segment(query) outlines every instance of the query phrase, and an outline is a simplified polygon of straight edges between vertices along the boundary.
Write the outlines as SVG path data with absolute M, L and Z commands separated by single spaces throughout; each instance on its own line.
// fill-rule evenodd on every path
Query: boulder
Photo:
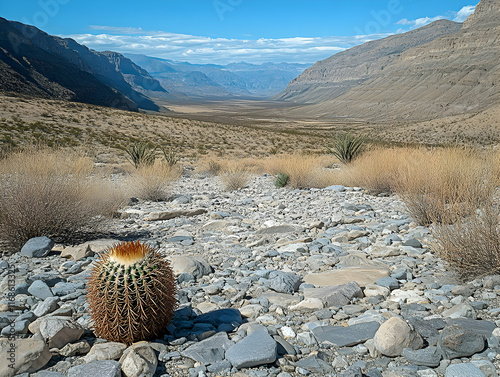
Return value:
M 393 357 L 400 356 L 404 348 L 409 348 L 414 350 L 422 348 L 423 344 L 423 340 L 419 334 L 402 319 L 398 317 L 392 317 L 381 325 L 374 337 L 374 343 L 377 350 L 385 356 Z

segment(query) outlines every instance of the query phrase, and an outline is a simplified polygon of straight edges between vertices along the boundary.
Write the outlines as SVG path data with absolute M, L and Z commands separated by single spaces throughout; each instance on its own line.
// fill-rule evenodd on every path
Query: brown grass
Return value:
M 180 178 L 182 174 L 182 167 L 178 165 L 170 165 L 164 161 L 156 160 L 154 164 L 150 165 L 142 165 L 132 171 L 131 172 L 129 178 L 129 194 L 143 200 L 158 201 L 162 201 L 167 200 L 171 193 L 170 191 L 170 187 L 173 182 Z
M 95 231 L 106 217 L 112 214 L 123 202 L 124 196 L 106 179 L 96 174 L 92 160 L 84 155 L 70 152 L 35 149 L 29 149 L 14 153 L 0 161 L 0 238 L 7 242 L 8 246 L 16 250 L 32 237 L 45 236 L 66 240 L 79 231 Z
M 250 177 L 250 173 L 245 167 L 238 163 L 226 162 L 220 172 L 219 176 L 222 182 L 224 189 L 228 191 L 234 191 L 246 187 L 249 181 Z
M 452 215 L 447 218 L 448 224 L 439 224 L 432 229 L 436 240 L 435 245 L 439 255 L 450 263 L 463 279 L 473 278 L 490 274 L 500 274 L 500 208 L 498 204 L 498 197 L 496 200 L 492 198 L 479 209 L 471 210 L 469 216 L 464 217 Z

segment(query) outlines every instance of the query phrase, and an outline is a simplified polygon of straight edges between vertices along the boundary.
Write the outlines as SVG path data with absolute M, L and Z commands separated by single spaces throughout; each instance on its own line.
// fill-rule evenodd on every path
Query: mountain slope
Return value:
M 0 18 L 0 46 L 3 52 L 2 66 L 10 80 L 15 80 L 12 71 L 18 72 L 17 81 L 21 76 L 25 78 L 15 85 L 4 83 L 3 86 L 15 87 L 21 91 L 26 90 L 36 95 L 54 96 L 53 89 L 41 89 L 45 87 L 49 88 L 56 85 L 67 89 L 61 99 L 69 99 L 77 101 L 136 110 L 139 108 L 156 111 L 160 108 L 146 95 L 168 98 L 168 93 L 160 84 L 145 71 L 121 54 L 110 52 L 100 53 L 79 44 L 74 40 L 51 36 L 34 27 L 17 22 L 10 21 Z M 110 93 L 114 93 L 115 98 L 107 101 L 100 96 L 112 97 Z M 19 65 L 30 66 L 28 70 L 23 71 Z M 26 89 L 20 83 L 32 82 Z M 34 90 L 33 85 L 39 88 Z M 57 91 L 62 93 L 59 87 Z
M 137 107 L 132 101 L 81 68 L 69 62 L 59 55 L 50 53 L 36 45 L 31 38 L 24 37 L 31 34 L 22 29 L 25 25 L 0 18 L 0 91 L 12 92 L 26 95 L 74 101 L 137 111 Z M 40 39 L 50 40 L 51 37 L 35 28 L 27 30 Z M 46 35 L 37 36 L 42 33 Z
M 422 120 L 472 112 L 482 111 L 492 105 L 500 103 L 500 92 L 498 87 L 500 78 L 500 4 L 496 0 L 482 0 L 477 7 L 475 12 L 458 31 L 444 34 L 426 43 L 408 48 L 390 57 L 386 64 L 378 64 L 388 58 L 380 57 L 372 70 L 373 63 L 365 57 L 364 64 L 355 60 L 356 55 L 352 49 L 344 53 L 351 58 L 345 61 L 345 66 L 341 64 L 343 56 L 338 57 L 334 56 L 316 65 L 292 82 L 278 98 L 291 101 L 315 103 L 302 109 L 301 115 L 327 117 L 346 117 L 369 120 Z M 361 69 L 349 75 L 349 69 L 355 70 L 361 66 L 364 70 L 364 75 Z M 436 28 L 436 22 L 424 28 Z M 371 41 L 371 48 L 378 46 Z M 405 38 L 409 32 L 398 37 Z M 438 21 L 438 26 L 442 25 L 444 21 Z

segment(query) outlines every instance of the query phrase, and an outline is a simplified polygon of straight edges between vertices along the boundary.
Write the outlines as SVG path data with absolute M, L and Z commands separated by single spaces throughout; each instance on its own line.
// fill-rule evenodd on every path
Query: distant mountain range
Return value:
M 181 93 L 193 97 L 228 97 L 241 96 L 268 97 L 276 94 L 283 90 L 291 80 L 308 68 L 311 64 L 283 63 L 267 63 L 259 65 L 241 62 L 226 65 L 202 64 L 194 64 L 150 57 L 136 54 L 124 54 L 130 59 L 150 73 L 153 77 L 159 81 L 166 90 L 173 93 Z
M 291 82 L 285 90 L 273 98 L 305 105 L 297 108 L 296 113 L 303 117 L 347 118 L 380 121 L 403 120 L 423 120 L 479 111 L 500 103 L 500 0 L 481 0 L 475 11 L 463 25 L 445 20 L 438 21 L 416 30 L 361 45 L 337 54 L 312 66 Z

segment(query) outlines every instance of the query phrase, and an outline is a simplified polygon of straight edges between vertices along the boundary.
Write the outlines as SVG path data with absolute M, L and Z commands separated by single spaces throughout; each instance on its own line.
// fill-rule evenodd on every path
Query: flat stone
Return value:
M 446 368 L 445 377 L 487 377 L 478 367 L 471 363 L 463 363 L 450 365 Z
M 102 361 L 103 360 L 118 360 L 122 355 L 126 348 L 127 350 L 127 345 L 123 343 L 115 342 L 107 342 L 103 343 L 97 343 L 93 345 L 89 352 L 84 359 L 86 363 L 96 360 Z
M 417 350 L 413 350 L 409 348 L 404 348 L 402 354 L 406 359 L 409 363 L 422 366 L 435 367 L 439 366 L 441 358 L 441 354 L 437 348 L 438 347 L 428 347 L 426 348 Z
M 476 313 L 472 306 L 466 303 L 461 303 L 457 305 L 456 305 L 451 308 L 444 311 L 443 310 L 442 316 L 446 318 L 446 317 L 454 319 L 461 318 L 465 318 L 476 319 Z
M 30 286 L 27 291 L 32 295 L 41 299 L 44 300 L 49 297 L 53 297 L 54 296 L 52 291 L 50 288 L 44 281 L 40 280 L 35 280 Z
M 402 243 L 402 246 L 409 246 L 415 248 L 422 248 L 422 244 L 421 243 L 418 239 L 414 238 L 409 238 L 411 239 L 408 239 Z
M 299 303 L 300 299 L 298 296 L 291 295 L 287 294 L 274 292 L 270 291 L 265 293 L 260 296 L 260 298 L 264 298 L 268 300 L 271 304 L 280 305 L 278 306 L 288 307 Z
M 84 244 L 72 247 L 67 247 L 63 249 L 60 255 L 63 258 L 71 259 L 75 261 L 78 261 L 85 258 L 94 256 L 95 252 L 91 249 L 87 242 Z
M 127 377 L 140 377 L 153 376 L 155 373 L 158 365 L 158 361 L 154 349 L 146 342 L 142 342 L 132 345 L 126 349 L 119 361 L 123 374 Z
M 316 327 L 311 330 L 314 336 L 318 342 L 327 342 L 340 347 L 353 346 L 364 342 L 373 338 L 380 326 L 379 322 L 370 322 L 362 323 L 347 327 L 335 326 L 320 326 Z
M 323 189 L 326 190 L 331 191 L 344 192 L 346 190 L 345 186 L 339 185 L 332 185 L 325 188 Z
M 402 319 L 398 317 L 392 317 L 381 325 L 374 337 L 374 343 L 377 350 L 382 354 L 386 356 L 393 357 L 400 356 L 404 348 L 419 349 L 423 346 L 423 340 L 419 334 L 413 329 Z
M 265 228 L 260 229 L 255 232 L 255 234 L 260 235 L 270 235 L 288 233 L 302 233 L 304 229 L 304 228 L 301 227 L 296 225 L 275 225 L 277 226 L 273 226 Z
M 268 333 L 266 329 L 259 329 L 241 340 L 226 351 L 226 358 L 236 369 L 247 368 L 273 363 L 277 357 L 277 343 Z
M 190 256 L 174 255 L 169 257 L 171 264 L 171 266 L 175 274 L 178 275 L 185 273 L 191 274 L 193 276 L 198 279 L 202 277 L 211 273 L 212 269 L 208 262 L 204 259 L 200 257 Z
M 67 344 L 79 340 L 83 334 L 84 330 L 81 325 L 80 325 L 71 318 L 67 317 L 48 316 L 40 319 L 39 329 L 42 336 L 46 341 L 50 348 L 62 348 Z
M 147 215 L 144 219 L 146 221 L 159 221 L 172 219 L 178 217 L 191 217 L 207 213 L 207 210 L 203 208 L 197 209 L 190 209 L 182 210 L 168 211 L 152 212 Z
M 271 289 L 279 293 L 292 294 L 297 291 L 301 283 L 301 277 L 295 274 L 290 272 L 278 271 L 271 271 L 267 280 L 266 285 Z
M 335 371 L 331 364 L 317 356 L 315 355 L 302 359 L 295 363 L 297 366 L 317 375 L 324 375 L 334 373 Z
M 194 242 L 194 237 L 185 235 L 176 235 L 178 236 L 174 236 L 167 239 L 166 242 L 174 243 L 178 242 L 183 243 L 190 242 Z
M 294 311 L 314 311 L 319 310 L 324 308 L 324 304 L 322 300 L 318 298 L 306 298 L 295 305 L 289 306 L 289 310 Z
M 304 289 L 304 297 L 307 299 L 320 299 L 326 307 L 338 306 L 339 307 L 349 304 L 354 297 L 361 298 L 363 297 L 363 293 L 357 282 L 352 281 L 344 284 L 325 286 L 318 288 L 308 288 Z
M 482 335 L 488 338 L 492 335 L 493 331 L 497 327 L 494 322 L 483 320 L 477 320 L 465 318 L 461 318 L 457 319 L 446 319 L 446 323 L 449 325 L 456 325 Z
M 85 364 L 72 367 L 68 370 L 68 377 L 88 377 L 92 376 L 105 377 L 121 377 L 121 366 L 119 362 L 110 360 L 106 360 L 104 361 L 94 361 Z
M 0 358 L 3 362 L 0 362 L 0 376 L 5 377 L 11 377 L 17 374 L 28 373 L 34 373 L 43 367 L 48 363 L 52 356 L 47 345 L 41 340 L 30 338 L 24 339 L 15 339 L 14 342 L 9 340 L 0 342 Z M 15 344 L 15 348 L 11 347 L 13 342 Z M 14 354 L 14 358 L 11 360 L 11 354 Z
M 380 286 L 376 284 L 370 284 L 366 285 L 363 291 L 365 297 L 375 297 L 380 296 L 385 298 L 389 296 L 390 292 L 389 288 Z
M 213 220 L 203 225 L 202 229 L 206 231 L 225 231 L 227 227 L 231 224 L 229 221 L 223 220 Z
M 378 279 L 375 283 L 377 284 L 377 285 L 391 289 L 391 290 L 399 288 L 399 281 L 393 277 L 389 276 Z
M 313 284 L 318 287 L 345 284 L 354 281 L 358 283 L 360 287 L 364 287 L 369 284 L 375 283 L 379 279 L 389 275 L 390 270 L 386 267 L 372 267 L 369 266 L 365 267 L 349 267 L 341 269 L 318 273 L 309 274 L 304 277 L 304 281 L 307 283 Z
M 438 341 L 438 348 L 443 358 L 447 359 L 451 359 L 463 357 L 468 357 L 484 350 L 486 346 L 485 341 L 485 336 L 471 329 L 461 327 L 457 325 L 448 325 L 440 333 Z
M 41 237 L 37 237 L 29 239 L 23 246 L 20 251 L 20 255 L 31 257 L 39 258 L 44 257 L 50 253 L 55 244 L 56 243 L 47 237 L 43 236 Z
M 59 372 L 51 371 L 40 371 L 32 375 L 32 377 L 65 377 L 65 375 Z
M 181 352 L 181 355 L 205 364 L 212 364 L 224 360 L 226 351 L 235 344 L 235 343 L 230 340 L 225 332 L 217 333 L 211 337 L 193 345 Z

